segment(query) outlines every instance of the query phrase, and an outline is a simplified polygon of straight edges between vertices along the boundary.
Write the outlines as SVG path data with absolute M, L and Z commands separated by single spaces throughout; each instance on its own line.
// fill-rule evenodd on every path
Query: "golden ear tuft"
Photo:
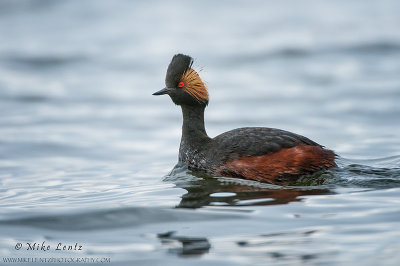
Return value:
M 185 85 L 183 88 L 183 90 L 190 94 L 193 97 L 199 102 L 203 103 L 207 103 L 209 98 L 208 97 L 208 92 L 205 85 L 204 84 L 197 72 L 191 68 L 188 68 L 183 74 L 181 80 Z

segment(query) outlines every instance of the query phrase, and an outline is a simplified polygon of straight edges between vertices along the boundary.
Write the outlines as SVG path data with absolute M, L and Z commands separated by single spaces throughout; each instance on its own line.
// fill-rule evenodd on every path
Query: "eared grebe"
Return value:
M 303 136 L 282 130 L 272 128 L 250 127 L 235 129 L 212 138 L 207 135 L 204 124 L 204 112 L 209 100 L 207 89 L 196 71 L 192 68 L 193 60 L 190 56 L 178 54 L 173 57 L 166 74 L 166 87 L 152 95 L 159 95 L 168 94 L 174 103 L 181 106 L 183 117 L 182 135 L 179 152 L 179 163 L 187 165 L 189 169 L 204 171 L 212 175 L 249 179 L 264 182 L 275 183 L 336 166 L 334 152 Z

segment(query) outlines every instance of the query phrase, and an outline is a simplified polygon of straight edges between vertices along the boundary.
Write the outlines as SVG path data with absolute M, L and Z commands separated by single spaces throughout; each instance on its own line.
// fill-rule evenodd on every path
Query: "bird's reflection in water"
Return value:
M 329 170 L 309 176 L 306 176 L 286 184 L 276 185 L 262 183 L 234 178 L 216 177 L 212 177 L 204 173 L 191 171 L 184 167 L 177 165 L 164 180 L 173 183 L 177 186 L 186 190 L 188 192 L 183 195 L 181 201 L 177 207 L 184 208 L 198 208 L 206 206 L 244 206 L 267 205 L 284 204 L 295 201 L 301 200 L 299 196 L 307 195 L 334 194 L 327 186 L 323 185 L 325 180 L 331 177 Z

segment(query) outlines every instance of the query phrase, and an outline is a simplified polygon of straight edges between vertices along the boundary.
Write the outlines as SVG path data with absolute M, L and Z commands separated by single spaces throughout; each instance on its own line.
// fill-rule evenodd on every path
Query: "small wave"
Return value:
M 13 65 L 17 66 L 26 67 L 34 69 L 42 69 L 47 68 L 58 67 L 75 63 L 79 63 L 88 59 L 86 56 L 76 55 L 9 55 L 4 58 L 5 61 Z
M 156 208 L 154 207 L 131 207 L 129 208 L 124 208 L 95 211 L 69 213 L 34 215 L 1 220 L 0 225 L 17 226 L 25 226 L 39 228 L 45 228 L 50 230 L 69 231 L 92 230 L 99 230 L 109 228 L 115 228 L 132 227 L 146 225 L 154 223 L 183 222 L 225 219 L 238 219 L 243 217 L 239 214 L 235 214 L 202 212 L 196 212 L 185 210 Z
M 393 156 L 380 158 L 370 159 L 355 159 L 341 158 L 340 161 L 343 165 L 343 166 L 355 164 L 361 165 L 365 165 L 370 167 L 389 168 L 400 168 L 400 155 L 396 155 L 398 156 Z
M 171 231 L 164 233 L 160 233 L 157 235 L 160 240 L 161 244 L 167 246 L 170 252 L 176 254 L 185 256 L 187 255 L 191 256 L 196 255 L 201 255 L 207 253 L 211 247 L 211 245 L 208 239 L 204 237 L 195 237 L 179 235 L 175 235 L 175 231 Z
M 30 12 L 35 11 L 38 9 L 43 9 L 48 8 L 58 3 L 54 2 L 56 1 L 47 0 L 25 1 L 13 1 L 7 0 L 9 1 L 0 1 L 0 14 L 10 14 L 24 12 Z
M 340 158 L 338 161 L 340 168 L 336 169 L 335 175 L 340 177 L 340 181 L 335 185 L 341 186 L 366 189 L 370 190 L 385 189 L 400 187 L 400 156 L 393 156 L 389 157 L 363 160 Z
M 378 42 L 364 43 L 356 44 L 352 46 L 344 47 L 342 48 L 337 51 L 341 51 L 353 53 L 365 53 L 380 54 L 395 53 L 399 53 L 400 51 L 400 43 L 392 42 L 387 42 L 381 41 L 383 42 Z
M 18 95 L 14 97 L 10 97 L 10 99 L 16 101 L 16 102 L 31 103 L 37 103 L 49 101 L 52 98 L 41 95 L 27 94 L 25 95 Z
M 243 64 L 250 63 L 263 62 L 272 59 L 290 59 L 305 58 L 313 56 L 333 55 L 342 54 L 361 54 L 382 55 L 400 53 L 400 43 L 387 41 L 380 41 L 376 42 L 369 42 L 354 44 L 340 45 L 321 47 L 282 47 L 270 50 L 263 50 L 252 53 L 239 55 L 229 61 L 228 63 Z

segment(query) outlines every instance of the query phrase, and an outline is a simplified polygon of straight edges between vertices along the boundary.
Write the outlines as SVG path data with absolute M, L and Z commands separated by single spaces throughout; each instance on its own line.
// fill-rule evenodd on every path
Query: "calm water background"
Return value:
M 108 265 L 268 265 L 399 265 L 400 258 L 400 15 L 399 1 L 223 1 L 2 1 L 0 8 L 0 264 L 18 265 L 4 262 L 4 258 L 110 258 Z M 283 187 L 233 179 L 202 176 L 183 169 L 172 169 L 177 161 L 181 122 L 180 110 L 166 97 L 152 97 L 151 93 L 163 87 L 166 68 L 172 55 L 179 52 L 190 54 L 196 59 L 195 65 L 208 85 L 211 101 L 206 113 L 206 127 L 211 137 L 236 127 L 251 126 L 277 127 L 304 135 L 336 151 L 340 167 L 312 177 L 306 177 L 291 186 Z M 54 251 L 59 242 L 69 245 L 78 243 L 84 247 L 82 251 Z M 26 243 L 44 242 L 52 247 L 49 251 L 27 250 Z M 20 250 L 14 249 L 17 243 L 24 244 Z M 22 265 L 41 265 L 35 262 Z

